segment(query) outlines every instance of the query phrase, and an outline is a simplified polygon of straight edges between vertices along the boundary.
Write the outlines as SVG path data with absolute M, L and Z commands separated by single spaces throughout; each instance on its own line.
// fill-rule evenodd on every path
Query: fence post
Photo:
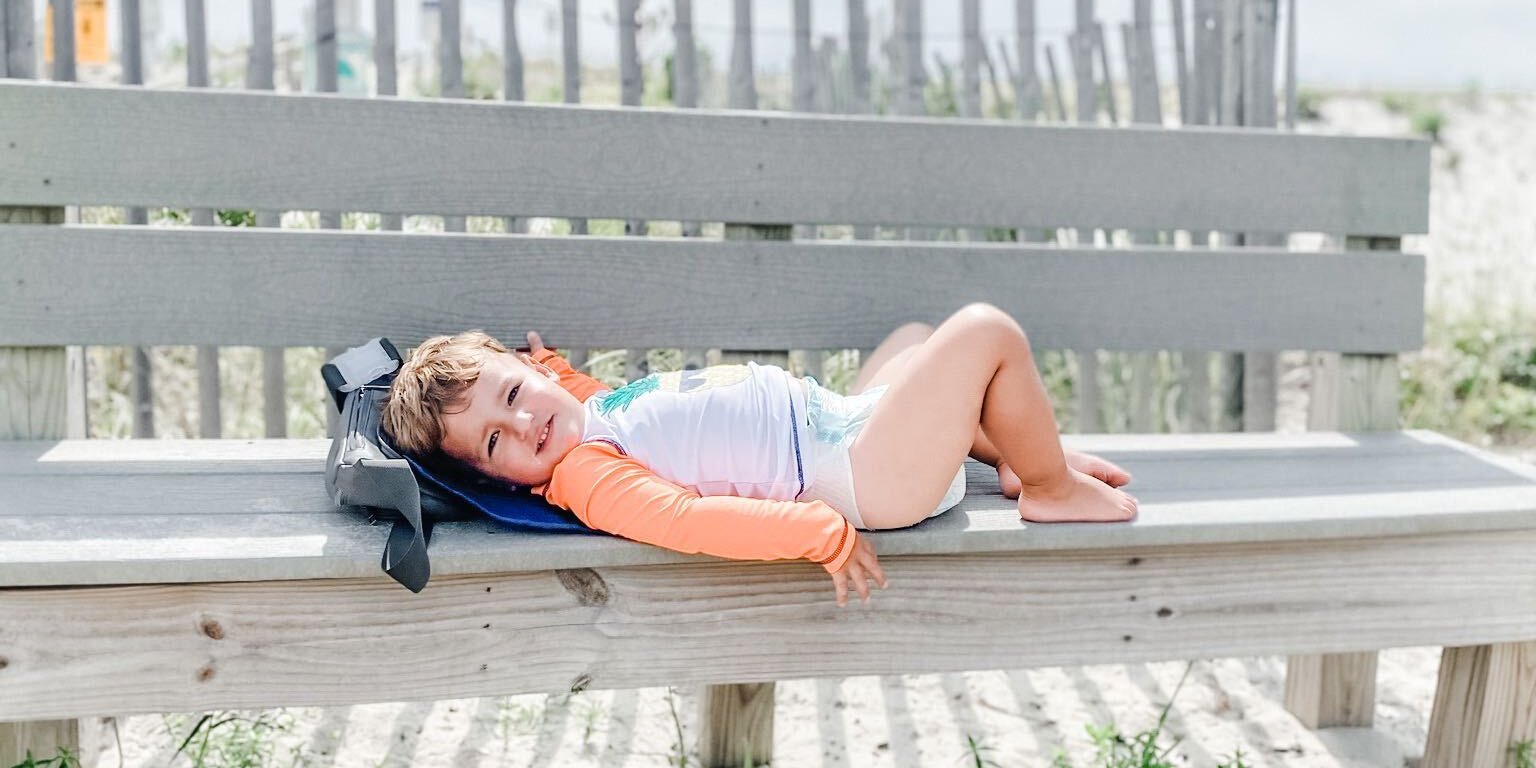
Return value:
M 196 351 L 198 378 L 199 436 L 206 439 L 221 437 L 220 408 L 221 391 L 219 373 L 219 347 L 215 345 L 198 345 Z M 186 83 L 189 88 L 206 88 L 210 85 L 207 58 L 205 0 L 185 0 L 186 58 Z M 198 227 L 207 227 L 216 225 L 213 209 L 195 207 L 189 209 L 190 225 Z
M 1070 36 L 1072 63 L 1076 92 L 1076 123 L 1093 126 L 1097 121 L 1097 97 L 1093 75 L 1092 59 L 1094 35 L 1093 0 L 1076 0 L 1075 30 Z M 1099 408 L 1101 399 L 1098 379 L 1099 363 L 1097 350 L 1091 349 L 1074 350 L 1078 371 L 1075 381 L 1078 432 L 1098 432 L 1102 430 Z M 1087 239 L 1090 246 L 1094 244 L 1094 229 L 1076 229 L 1076 244 L 1081 247 L 1083 239 Z
M 640 0 L 618 0 L 618 17 L 617 24 L 620 76 L 620 104 L 626 106 L 641 106 L 643 91 L 643 79 L 636 38 L 638 27 L 637 15 Z M 631 219 L 625 222 L 625 235 L 646 235 L 646 221 Z M 632 358 L 630 362 L 631 370 L 635 369 L 635 362 Z
M 1267 128 L 1275 128 L 1274 47 L 1277 0 L 1246 0 L 1242 18 L 1244 62 L 1243 93 L 1244 125 Z M 1278 353 L 1274 351 L 1250 351 L 1243 354 L 1242 427 L 1243 431 L 1275 431 L 1278 397 Z M 1285 247 L 1289 237 L 1284 233 L 1244 233 L 1244 245 Z
M 866 13 L 864 0 L 847 0 L 849 63 L 850 86 L 847 112 L 851 114 L 869 114 L 874 112 L 874 102 L 871 91 L 871 76 L 869 64 L 869 21 Z M 876 231 L 874 225 L 858 224 L 853 226 L 853 239 L 874 239 Z
M 643 79 L 636 38 L 638 27 L 637 17 L 639 0 L 617 0 L 618 61 L 620 73 L 620 104 L 624 106 L 640 106 L 643 92 Z M 630 348 L 626 350 L 625 372 L 624 377 L 627 382 L 645 377 L 650 371 L 648 350 L 641 348 Z M 647 230 L 645 220 L 627 219 L 624 223 L 624 234 L 628 236 L 644 236 Z
M 0 347 L 0 404 L 0 440 L 58 439 L 69 436 L 69 382 L 81 373 L 72 369 L 66 347 Z M 0 723 L 0 766 L 24 762 L 29 750 L 38 761 L 55 757 L 60 747 L 80 756 L 83 727 L 88 727 L 92 720 L 70 719 Z M 31 0 L 0 0 L 0 75 L 12 78 L 32 79 L 36 73 L 33 14 Z M 64 207 L 0 206 L 0 224 L 64 224 Z
M 252 36 L 246 78 L 246 88 L 253 90 L 274 90 L 274 74 L 273 22 L 271 0 L 251 0 Z M 286 438 L 286 381 L 285 351 L 283 347 L 262 347 L 263 393 L 263 416 L 265 424 L 265 438 Z M 255 227 L 274 228 L 280 227 L 280 214 L 276 211 L 258 210 L 254 212 Z M 390 20 L 387 29 L 389 50 L 393 52 L 393 3 L 380 3 L 380 19 L 386 11 L 381 9 L 387 6 Z M 379 29 L 375 46 L 382 46 L 386 32 L 382 25 L 376 24 Z M 385 75 L 381 66 L 379 73 L 380 93 Z M 392 88 L 393 68 L 388 71 Z
M 579 13 L 578 0 L 562 0 L 562 39 L 563 99 L 565 103 L 576 104 L 581 102 L 579 52 Z M 585 218 L 569 218 L 570 235 L 587 235 L 587 222 Z M 572 358 L 571 363 L 573 367 L 579 367 L 577 360 Z
M 793 111 L 806 113 L 814 112 L 818 88 L 826 89 L 830 83 L 823 82 L 818 86 L 814 80 L 817 69 L 811 45 L 810 12 L 810 0 L 795 0 L 793 7 L 794 41 L 794 58 L 792 90 Z M 805 364 L 801 375 L 808 373 L 820 381 L 824 381 L 822 370 L 822 349 L 805 349 L 800 351 Z M 791 239 L 817 239 L 820 233 L 818 223 L 796 224 L 791 233 Z M 783 368 L 789 370 L 788 357 L 786 353 Z
M 516 0 L 503 0 L 503 93 L 505 101 L 514 102 L 525 100 L 524 63 L 518 39 L 516 20 Z M 506 233 L 527 233 L 528 219 L 516 216 L 503 216 Z M 375 0 L 380 4 L 389 4 L 383 0 Z
M 1135 0 L 1133 24 L 1122 24 L 1122 42 L 1126 63 L 1127 80 L 1130 86 L 1132 123 L 1161 126 L 1161 107 L 1152 36 L 1151 0 Z M 1158 363 L 1159 351 L 1137 351 L 1129 354 L 1132 369 L 1128 413 L 1129 432 L 1157 432 L 1160 425 L 1169 419 L 1157 420 L 1154 403 L 1161 388 Z M 1158 242 L 1162 233 L 1145 231 L 1127 232 L 1130 245 L 1140 242 Z

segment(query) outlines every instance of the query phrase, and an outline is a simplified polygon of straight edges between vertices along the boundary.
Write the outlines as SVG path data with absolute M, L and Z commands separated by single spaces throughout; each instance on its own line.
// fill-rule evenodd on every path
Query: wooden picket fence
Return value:
M 826 34 L 813 45 L 810 0 L 794 0 L 791 108 L 798 112 L 925 114 L 936 71 L 959 117 L 1107 124 L 1276 127 L 1276 76 L 1279 0 L 1168 0 L 1165 18 L 1154 18 L 1153 0 L 1134 0 L 1132 22 L 1120 26 L 1118 70 L 1106 40 L 1117 37 L 1096 19 L 1093 0 L 1074 0 L 1075 25 L 1066 31 L 1039 28 L 1034 0 L 1016 0 L 1012 47 L 997 37 L 996 60 L 984 41 L 986 25 L 978 0 L 960 2 L 963 50 L 957 86 L 948 61 L 923 62 L 922 0 L 893 0 L 893 34 L 872 51 L 867 0 L 847 0 L 846 45 Z M 1190 432 L 1275 429 L 1278 357 L 1272 352 L 1214 354 L 1193 350 L 1121 353 L 1079 348 L 1044 360 L 1069 367 L 1076 398 L 1062 424 L 1064 431 Z M 564 102 L 581 103 L 580 22 L 612 25 L 617 36 L 621 104 L 640 105 L 644 78 L 637 38 L 639 0 L 613 0 L 617 23 L 578 0 L 559 0 Z M 1140 243 L 1187 247 L 1248 245 L 1284 247 L 1288 233 L 1125 231 L 1108 226 L 1098 229 L 1016 229 L 993 237 L 1115 247 Z M 691 0 L 673 0 L 672 100 L 677 109 L 702 105 Z M 733 109 L 759 109 L 752 50 L 752 0 L 736 0 L 726 106 Z M 0 0 L 0 76 L 32 77 L 36 58 L 28 2 Z M 442 98 L 464 98 L 461 0 L 440 0 L 440 89 Z M 247 89 L 275 89 L 272 0 L 252 0 Z M 395 4 L 376 2 L 373 55 L 377 96 L 398 94 Z M 314 0 L 315 87 L 324 93 L 337 90 L 336 0 Z M 266 348 L 261 355 L 265 436 L 288 436 L 283 348 Z M 197 348 L 200 437 L 221 437 L 218 346 Z M 134 346 L 132 356 L 133 437 L 155 437 L 150 350 Z M 210 86 L 204 0 L 186 0 L 187 86 Z M 524 64 L 516 24 L 516 0 L 503 0 L 503 98 L 524 100 Z M 120 0 L 122 83 L 144 83 L 139 0 Z M 52 79 L 75 80 L 73 8 L 69 2 L 54 2 Z M 71 347 L 70 437 L 88 437 L 85 349 Z M 813 238 L 846 234 L 809 221 L 787 228 L 725 226 L 725 238 Z M 893 231 L 863 226 L 852 228 L 854 238 L 985 239 L 987 231 L 901 227 Z M 1154 28 L 1172 31 L 1177 120 L 1165 116 Z M 682 350 L 686 367 L 749 358 L 790 366 L 786 350 Z M 1284 96 L 1286 125 L 1295 126 L 1295 6 L 1288 1 Z M 793 367 L 822 379 L 825 350 L 803 350 Z M 647 374 L 647 350 L 626 350 L 625 379 Z M 255 227 L 279 227 L 282 211 L 255 211 Z M 529 222 L 513 211 L 503 218 L 508 233 L 526 232 Z M 196 208 L 188 213 L 194 226 L 213 226 L 214 211 Z M 341 211 L 319 211 L 320 228 L 340 228 Z M 464 232 L 465 216 L 443 216 L 444 231 Z M 380 229 L 402 230 L 401 214 L 382 214 Z M 123 223 L 146 225 L 146 209 L 129 208 Z M 578 368 L 588 363 L 587 349 L 565 350 Z M 627 221 L 625 234 L 645 236 L 646 221 Z M 1069 95 L 1057 62 L 1065 58 L 1073 87 Z M 684 236 L 700 236 L 701 222 L 682 222 Z M 983 82 L 991 90 L 992 115 L 983 114 Z M 569 221 L 572 235 L 588 233 L 586 220 Z M 1128 109 L 1117 103 L 1122 91 L 1129 94 Z M 78 221 L 78 209 L 70 207 L 65 218 Z M 1111 400 L 1122 408 L 1106 419 Z M 1043 81 L 1036 59 L 1047 63 Z

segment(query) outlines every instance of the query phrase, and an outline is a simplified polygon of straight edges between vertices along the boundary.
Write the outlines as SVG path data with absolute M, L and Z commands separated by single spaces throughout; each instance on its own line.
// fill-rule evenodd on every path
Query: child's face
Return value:
M 581 440 L 584 424 L 584 409 L 578 400 L 540 370 L 525 364 L 518 356 L 486 350 L 481 375 L 467 394 L 468 407 L 457 413 L 444 413 L 445 433 L 441 450 L 485 475 L 522 486 L 538 486 L 548 481 L 556 464 Z M 549 436 L 539 445 L 543 429 L 553 420 Z

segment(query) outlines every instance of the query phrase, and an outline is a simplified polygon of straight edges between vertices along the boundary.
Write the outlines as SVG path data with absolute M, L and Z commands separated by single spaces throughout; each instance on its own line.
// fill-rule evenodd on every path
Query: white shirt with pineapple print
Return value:
M 692 370 L 655 373 L 611 391 L 594 395 L 585 402 L 586 420 L 583 442 L 606 441 L 664 478 L 704 496 L 727 495 L 786 501 L 795 500 L 813 481 L 805 392 L 788 372 L 776 365 L 718 365 Z

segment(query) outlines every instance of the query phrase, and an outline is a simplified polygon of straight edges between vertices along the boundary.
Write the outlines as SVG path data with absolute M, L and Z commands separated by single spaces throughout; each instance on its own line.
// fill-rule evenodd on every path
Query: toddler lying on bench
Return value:
M 445 458 L 494 480 L 526 488 L 596 529 L 678 551 L 739 559 L 812 559 L 832 574 L 838 605 L 845 605 L 850 581 L 867 603 L 870 580 L 888 586 L 871 544 L 856 531 L 907 527 L 954 507 L 965 496 L 964 459 L 969 455 L 997 466 L 1006 494 L 1017 497 L 1021 518 L 1033 522 L 1124 521 L 1135 517 L 1137 499 L 1117 488 L 1131 479 L 1122 469 L 1094 455 L 1065 452 L 1025 335 L 1014 319 L 990 304 L 968 304 L 938 326 L 927 338 L 887 360 L 867 382 L 872 387 L 845 397 L 769 364 L 721 365 L 651 375 L 614 389 L 574 369 L 530 331 L 528 353 L 515 352 L 480 330 L 427 339 L 402 366 L 384 409 L 384 425 L 397 448 L 414 456 Z

